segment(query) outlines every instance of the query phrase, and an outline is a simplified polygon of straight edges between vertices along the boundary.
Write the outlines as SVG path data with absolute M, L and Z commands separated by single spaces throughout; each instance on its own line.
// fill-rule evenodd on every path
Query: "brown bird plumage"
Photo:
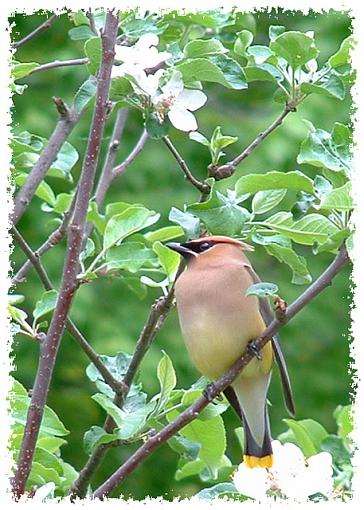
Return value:
M 252 247 L 240 241 L 223 236 L 211 236 L 181 244 L 169 243 L 168 246 L 182 255 L 187 263 L 186 269 L 178 278 L 175 287 L 175 292 L 180 325 L 185 342 L 193 363 L 201 373 L 211 379 L 215 379 L 222 375 L 237 359 L 243 352 L 250 341 L 258 337 L 264 330 L 269 320 L 270 308 L 268 303 L 260 300 L 255 296 L 245 296 L 246 290 L 259 280 L 243 251 L 253 251 Z M 286 401 L 290 410 L 294 411 L 289 380 L 283 357 L 279 346 L 278 339 L 274 339 L 273 344 L 269 342 L 261 351 L 262 360 L 254 358 L 225 392 L 228 399 L 243 421 L 246 441 L 244 460 L 251 467 L 259 466 L 268 467 L 272 464 L 272 453 L 266 399 L 271 373 L 273 351 L 278 362 L 285 389 Z

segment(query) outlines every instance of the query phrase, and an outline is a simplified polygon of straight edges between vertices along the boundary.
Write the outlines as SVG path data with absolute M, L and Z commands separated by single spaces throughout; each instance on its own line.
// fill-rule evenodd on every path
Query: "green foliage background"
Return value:
M 281 337 L 292 379 L 297 408 L 297 419 L 310 417 L 320 422 L 330 431 L 334 431 L 333 411 L 338 404 L 348 404 L 350 391 L 349 356 L 350 268 L 337 275 L 332 287 L 325 291 L 281 332 Z M 116 280 L 101 278 L 89 285 L 83 285 L 72 306 L 72 315 L 81 330 L 99 353 L 112 355 L 118 351 L 132 352 L 137 338 L 158 291 L 149 290 L 146 299 L 140 300 Z M 84 374 L 88 361 L 66 332 L 60 350 L 49 397 L 49 404 L 57 413 L 71 434 L 67 438 L 68 444 L 62 447 L 63 458 L 79 469 L 87 458 L 82 446 L 83 433 L 96 423 L 102 424 L 104 417 L 101 409 L 90 397 L 95 389 Z M 172 205 L 179 208 L 198 199 L 198 192 L 183 180 L 180 170 L 163 143 L 157 140 L 149 140 L 144 150 L 122 178 L 115 181 L 108 194 L 107 201 L 139 202 L 163 214 L 158 226 L 168 225 L 168 213 Z M 331 131 L 334 122 L 350 123 L 350 95 L 343 102 L 313 94 L 239 168 L 235 176 L 217 185 L 220 190 L 231 187 L 237 178 L 247 173 L 275 170 L 288 171 L 299 169 L 296 160 L 299 146 L 308 131 L 302 119 L 310 119 L 316 127 Z M 282 107 L 272 101 L 273 85 L 267 82 L 254 82 L 247 90 L 235 91 L 213 84 L 206 84 L 209 101 L 207 106 L 197 113 L 200 132 L 210 136 L 216 125 L 221 125 L 224 133 L 239 137 L 239 142 L 227 151 L 228 160 L 238 148 L 243 148 L 277 116 Z M 88 76 L 81 66 L 43 72 L 27 78 L 28 88 L 23 95 L 14 97 L 14 134 L 24 130 L 45 137 L 49 137 L 58 116 L 50 98 L 57 95 L 70 104 L 75 91 Z M 247 17 L 247 28 L 256 28 L 255 44 L 266 44 L 269 24 L 285 25 L 290 30 L 315 30 L 317 45 L 321 51 L 319 62 L 334 53 L 350 31 L 350 18 L 344 13 L 308 14 L 272 11 L 255 13 Z M 137 499 L 162 495 L 167 498 L 194 494 L 203 486 L 196 476 L 176 482 L 173 477 L 178 456 L 165 444 L 128 478 L 123 486 L 123 494 Z M 152 394 L 158 391 L 156 368 L 162 349 L 168 353 L 176 368 L 179 387 L 189 387 L 199 376 L 189 360 L 180 334 L 175 309 L 158 335 L 142 365 L 140 377 L 147 392 Z M 52 28 L 18 51 L 18 61 L 39 63 L 82 57 L 83 41 L 70 41 L 67 31 L 73 26 L 63 15 Z M 279 284 L 281 296 L 290 303 L 303 289 L 291 284 L 289 269 L 270 257 L 258 246 L 251 258 L 263 281 L 271 281 Z M 52 230 L 51 215 L 41 212 L 39 199 L 35 198 L 18 227 L 33 248 L 38 247 Z M 32 386 L 37 366 L 38 346 L 27 338 L 18 336 L 13 346 L 16 359 L 16 376 L 28 389 Z M 208 162 L 208 151 L 188 139 L 186 134 L 172 130 L 171 137 L 198 178 L 204 178 Z M 272 431 L 274 438 L 286 428 L 281 419 L 288 417 L 281 398 L 279 379 L 275 376 L 270 390 Z M 141 115 L 133 111 L 128 118 L 118 161 L 122 161 L 132 148 L 142 129 Z M 94 482 L 100 482 L 131 454 L 134 446 L 115 449 L 109 453 Z M 240 461 L 241 451 L 233 430 L 240 425 L 230 409 L 223 415 L 228 433 L 228 454 L 234 463 Z M 63 262 L 64 243 L 44 255 L 44 262 L 54 282 L 58 285 Z M 27 282 L 18 287 L 18 291 L 30 297 L 25 305 L 30 313 L 43 291 L 35 273 L 31 270 Z M 87 112 L 68 139 L 82 155 L 86 145 L 91 113 Z M 14 32 L 22 36 L 34 29 L 45 17 L 36 14 L 28 16 L 18 14 L 14 18 Z M 316 257 L 302 246 L 314 279 L 327 266 L 332 256 L 326 253 Z M 71 187 L 64 181 L 53 179 L 52 186 L 56 192 L 69 192 Z M 16 248 L 13 253 L 14 269 L 25 260 L 22 253 Z M 104 151 L 111 133 L 112 122 L 111 118 L 105 131 Z M 73 172 L 76 180 L 81 166 L 80 161 Z M 309 176 L 312 169 L 304 168 Z

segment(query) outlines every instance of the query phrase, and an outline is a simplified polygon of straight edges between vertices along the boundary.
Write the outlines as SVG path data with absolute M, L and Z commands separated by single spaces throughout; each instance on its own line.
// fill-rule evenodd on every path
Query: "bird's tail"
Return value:
M 261 447 L 256 441 L 250 430 L 248 423 L 243 413 L 243 421 L 245 437 L 244 462 L 249 468 L 259 467 L 268 468 L 272 467 L 273 459 L 269 422 L 267 408 L 265 414 L 265 428 L 263 442 Z

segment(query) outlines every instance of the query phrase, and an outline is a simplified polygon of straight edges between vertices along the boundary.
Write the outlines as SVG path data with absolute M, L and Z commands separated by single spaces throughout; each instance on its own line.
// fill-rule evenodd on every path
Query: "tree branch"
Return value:
M 164 142 L 177 161 L 185 176 L 187 180 L 201 192 L 203 196 L 210 194 L 210 186 L 205 182 L 200 181 L 193 176 L 185 161 L 183 159 L 167 135 L 162 138 Z
M 80 65 L 85 65 L 89 62 L 89 58 L 81 58 L 79 59 L 66 60 L 62 61 L 58 60 L 44 64 L 38 66 L 28 73 L 28 76 L 35 74 L 39 72 L 45 71 L 56 68 L 73 66 Z
M 66 109 L 60 114 L 60 118 L 47 144 L 44 148 L 33 168 L 29 174 L 26 181 L 17 194 L 14 201 L 14 208 L 11 217 L 11 224 L 16 225 L 28 206 L 37 188 L 45 176 L 49 168 L 56 159 L 60 149 L 75 125 L 81 116 L 81 112 L 77 112 L 74 108 Z M 60 111 L 59 103 L 55 101 L 58 111 Z
M 123 174 L 126 169 L 136 158 L 143 149 L 145 144 L 148 139 L 148 132 L 144 129 L 138 141 L 133 149 L 130 153 L 121 164 L 118 165 L 113 168 L 112 173 L 114 177 L 118 177 Z
M 63 239 L 65 235 L 74 209 L 77 194 L 77 190 L 74 195 L 70 206 L 68 210 L 64 213 L 62 221 L 58 228 L 52 232 L 48 238 L 36 251 L 32 252 L 38 261 L 42 255 L 55 246 Z M 29 258 L 12 278 L 11 283 L 12 286 L 24 282 L 25 279 L 28 272 L 34 264 L 30 258 Z
M 125 384 L 115 378 L 101 360 L 99 355 L 92 347 L 71 319 L 67 317 L 66 324 L 66 329 L 94 364 L 99 371 L 106 382 L 116 394 L 122 393 L 125 389 Z M 38 257 L 34 253 L 31 248 L 17 229 L 14 227 L 10 230 L 14 238 L 22 250 L 29 259 L 36 270 L 43 285 L 46 291 L 53 290 L 55 289 L 46 271 Z
M 51 379 L 62 335 L 73 298 L 78 286 L 77 275 L 79 267 L 79 259 L 86 222 L 87 210 L 95 175 L 108 108 L 108 98 L 111 75 L 115 52 L 114 48 L 116 40 L 118 25 L 118 17 L 108 10 L 102 37 L 102 54 L 100 70 L 97 80 L 97 88 L 94 114 L 90 128 L 90 134 L 82 169 L 73 218 L 70 227 L 68 238 L 68 243 L 61 284 L 55 309 L 47 335 L 41 345 L 39 364 L 28 413 L 23 440 L 19 455 L 17 469 L 12 481 L 12 486 L 14 497 L 17 501 L 24 492 L 27 480 L 30 472 L 37 439 L 46 402 Z
M 123 394 L 115 395 L 113 403 L 121 408 L 130 389 L 135 374 L 138 369 L 143 358 L 159 330 L 162 326 L 167 316 L 172 305 L 174 293 L 174 284 L 166 295 L 157 299 L 151 308 L 150 313 L 137 342 L 135 350 L 127 371 L 123 380 L 124 387 L 126 388 Z M 88 486 L 92 477 L 102 461 L 105 453 L 113 444 L 106 444 L 98 446 L 90 456 L 85 465 L 80 471 L 78 477 L 75 481 L 70 489 L 69 493 L 72 499 L 78 497 L 83 499 L 86 495 Z M 108 415 L 103 426 L 106 433 L 111 433 L 115 426 L 113 419 Z
M 287 115 L 291 112 L 296 111 L 295 105 L 287 103 L 284 109 L 280 114 L 267 129 L 260 133 L 243 152 L 236 157 L 231 161 L 223 165 L 217 166 L 212 165 L 212 164 L 208 166 L 210 176 L 214 177 L 217 180 L 221 180 L 230 177 L 236 171 L 236 167 L 252 153 L 256 147 L 258 147 L 263 141 L 266 138 L 278 127 L 280 126 Z
M 59 15 L 55 14 L 54 14 L 39 26 L 36 29 L 20 40 L 16 42 L 12 43 L 11 47 L 14 49 L 17 49 L 31 40 L 37 36 L 42 32 L 46 30 L 50 27 L 57 17 Z
M 202 396 L 191 406 L 179 415 L 177 419 L 166 426 L 162 430 L 151 437 L 118 469 L 95 491 L 92 497 L 102 499 L 107 496 L 157 448 L 185 426 L 196 418 L 202 410 L 228 386 L 232 383 L 239 374 L 255 356 L 255 352 L 261 350 L 264 346 L 278 331 L 284 325 L 280 320 L 274 319 L 267 327 L 260 337 L 253 342 L 254 350 L 250 345 L 228 371 L 213 383 L 209 385 Z M 286 323 L 290 320 L 316 296 L 323 290 L 330 285 L 334 277 L 349 261 L 348 255 L 345 246 L 342 246 L 336 258 L 314 283 L 303 292 L 286 310 Z

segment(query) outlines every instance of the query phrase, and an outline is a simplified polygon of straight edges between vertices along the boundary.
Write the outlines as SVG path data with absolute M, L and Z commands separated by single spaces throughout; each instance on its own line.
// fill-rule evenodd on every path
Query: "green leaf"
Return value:
M 314 193 L 313 186 L 313 181 L 308 177 L 299 171 L 294 171 L 285 173 L 283 172 L 272 171 L 265 174 L 250 174 L 240 177 L 235 185 L 235 190 L 237 197 L 245 193 L 255 193 L 263 190 L 284 189 L 292 189 L 302 191 L 313 194 Z
M 151 18 L 146 18 L 142 19 L 133 19 L 126 24 L 122 26 L 123 31 L 128 38 L 140 38 L 141 35 L 148 33 L 153 33 L 158 34 L 162 32 L 163 28 L 156 25 L 155 21 Z
M 44 485 L 49 482 L 54 482 L 55 485 L 58 486 L 62 483 L 61 482 L 59 475 L 55 469 L 49 468 L 44 467 L 43 465 L 37 462 L 32 462 L 32 468 L 30 473 L 29 478 L 27 483 L 29 488 L 34 485 L 39 486 Z
M 157 411 L 163 410 L 167 402 L 172 391 L 175 387 L 177 382 L 176 377 L 175 371 L 171 360 L 169 356 L 163 351 L 163 356 L 158 364 L 157 371 L 157 376 L 159 381 L 160 387 L 160 394 L 158 402 Z
M 107 223 L 105 228 L 103 244 L 103 249 L 106 250 L 118 243 L 133 233 L 138 231 L 158 221 L 159 215 L 145 208 L 132 206 L 121 213 L 111 217 Z
M 315 176 L 314 183 L 314 189 L 315 195 L 321 198 L 325 195 L 332 190 L 332 186 L 330 182 L 322 176 L 318 174 L 318 175 Z
M 344 172 L 349 175 L 351 171 L 350 153 L 351 135 L 348 127 L 336 122 L 331 133 L 321 129 L 315 129 L 313 126 L 311 131 L 301 145 L 300 152 L 297 158 L 298 164 L 309 164 L 318 167 L 322 167 L 335 172 Z
M 260 282 L 249 286 L 245 293 L 245 296 L 249 296 L 252 295 L 256 296 L 260 298 L 263 298 L 277 294 L 277 293 L 279 289 L 277 285 L 273 283 L 265 282 Z
M 329 237 L 326 242 L 313 249 L 314 254 L 323 252 L 327 251 L 336 254 L 339 247 L 346 241 L 350 238 L 350 229 L 347 227 L 340 230 L 335 234 Z
M 37 301 L 35 308 L 33 312 L 34 321 L 37 322 L 41 316 L 42 317 L 51 311 L 55 308 L 58 296 L 58 292 L 55 290 L 51 290 L 44 292 L 40 300 Z
M 28 75 L 36 68 L 40 65 L 39 63 L 35 62 L 30 62 L 28 63 L 15 63 L 15 64 L 12 68 L 12 77 L 15 81 L 16 80 L 23 78 Z
M 87 222 L 92 222 L 95 226 L 98 232 L 102 235 L 104 235 L 106 224 L 107 223 L 105 217 L 101 214 L 99 213 L 97 205 L 94 201 L 93 201 L 89 203 L 87 218 Z
M 90 24 L 89 19 L 85 13 L 81 10 L 80 11 L 74 12 L 71 14 L 70 18 L 73 23 L 77 26 L 84 25 L 88 25 Z
M 252 33 L 250 31 L 246 30 L 242 30 L 241 32 L 237 33 L 237 37 L 234 44 L 233 49 L 233 50 L 237 55 L 245 57 L 247 48 L 251 45 L 252 42 L 254 37 Z
M 262 214 L 272 209 L 282 201 L 286 194 L 286 189 L 279 189 L 277 190 L 272 190 L 258 191 L 254 196 L 252 203 L 252 209 L 255 214 Z
M 320 209 L 324 209 L 342 211 L 348 211 L 353 210 L 354 206 L 352 198 L 352 188 L 351 183 L 349 180 L 345 185 L 339 188 L 334 189 L 323 196 L 320 205 Z
M 271 25 L 269 28 L 269 40 L 273 42 L 278 37 L 286 31 L 286 27 L 278 25 Z
M 55 204 L 56 198 L 52 189 L 45 181 L 41 181 L 36 190 L 35 193 L 36 196 L 47 203 L 53 206 Z M 28 175 L 24 173 L 19 173 L 21 174 L 16 175 L 14 179 L 17 185 L 22 186 L 28 178 Z
M 188 212 L 183 212 L 174 207 L 172 207 L 169 215 L 169 219 L 171 222 L 179 224 L 183 229 L 186 233 L 189 239 L 194 239 L 199 237 L 200 229 L 200 219 L 194 215 Z
M 353 430 L 353 424 L 352 409 L 350 405 L 343 406 L 339 404 L 335 410 L 333 415 L 338 427 L 338 435 L 342 438 L 346 438 Z
M 168 134 L 169 129 L 170 125 L 169 122 L 161 122 L 157 112 L 151 112 L 148 116 L 145 121 L 145 127 L 151 139 L 161 139 Z
M 195 39 L 187 43 L 184 49 L 184 54 L 185 58 L 191 58 L 206 57 L 219 54 L 227 53 L 228 51 L 222 44 L 218 39 L 213 38 L 211 39 Z
M 220 483 L 213 486 L 200 490 L 196 495 L 199 499 L 210 501 L 216 498 L 223 497 L 221 498 L 228 497 L 233 494 L 239 495 L 240 494 L 237 490 L 234 484 L 229 482 L 223 482 L 225 483 Z
M 21 294 L 8 294 L 8 303 L 11 305 L 15 305 L 20 304 L 25 301 L 25 296 Z
M 291 419 L 283 419 L 293 433 L 296 443 L 302 450 L 306 458 L 316 454 L 320 451 L 321 443 L 328 435 L 328 433 L 322 425 L 311 419 L 306 419 L 298 421 Z
M 168 278 L 168 282 L 172 282 L 174 279 L 180 263 L 180 258 L 179 254 L 169 248 L 165 246 L 160 242 L 156 241 L 153 245 L 153 250 L 157 255 L 161 265 L 164 271 Z
M 52 436 L 47 436 L 43 437 L 39 437 L 37 441 L 37 446 L 38 446 L 46 450 L 51 453 L 57 453 L 60 447 L 65 444 L 67 443 L 67 441 L 61 438 Z
M 105 365 L 116 380 L 122 380 L 126 373 L 132 356 L 123 352 L 119 352 L 114 356 L 98 355 L 103 364 Z M 90 363 L 86 369 L 86 374 L 89 379 L 96 384 L 99 391 L 112 398 L 114 394 L 110 388 L 104 381 L 103 377 L 93 363 Z
M 275 40 L 270 42 L 270 48 L 274 51 L 276 55 L 285 59 L 291 66 L 294 69 L 300 68 L 311 59 L 315 59 L 318 55 L 319 51 L 315 46 L 314 40 L 306 34 L 295 31 L 287 31 L 278 36 Z
M 134 273 L 138 271 L 147 261 L 152 262 L 156 262 L 156 257 L 152 250 L 145 247 L 143 243 L 137 242 L 125 242 L 119 246 L 115 246 L 107 250 L 105 260 L 109 271 L 114 269 L 125 270 Z
M 100 65 L 101 60 L 102 50 L 101 38 L 97 37 L 92 37 L 85 42 L 84 47 L 84 51 L 86 56 L 89 60 L 89 64 L 87 66 L 89 73 L 95 75 Z
M 240 90 L 241 89 L 247 88 L 247 85 L 243 71 L 237 62 L 225 56 L 221 55 L 220 56 L 208 58 L 198 58 L 185 61 L 175 67 L 182 73 L 184 82 L 199 81 L 216 82 L 228 88 Z
M 200 133 L 196 131 L 193 131 L 189 133 L 189 138 L 194 141 L 203 145 L 208 146 L 210 145 L 210 143 L 208 139 Z
M 208 200 L 203 203 L 198 202 L 189 206 L 187 210 L 200 218 L 204 223 L 209 232 L 216 235 L 221 234 L 231 236 L 240 233 L 246 221 L 250 220 L 251 216 L 250 212 L 246 209 L 236 205 L 235 201 L 231 198 L 213 190 Z
M 97 81 L 94 76 L 90 76 L 80 87 L 76 93 L 74 100 L 74 105 L 76 112 L 80 112 L 84 109 L 90 104 L 96 93 L 97 85 Z
M 332 456 L 334 465 L 339 466 L 351 464 L 351 456 L 349 452 L 345 446 L 344 442 L 342 438 L 331 434 L 324 439 L 321 444 L 321 451 L 329 452 Z
M 89 26 L 85 25 L 81 25 L 76 27 L 71 28 L 68 32 L 70 39 L 75 41 L 82 40 L 88 40 L 92 38 L 94 38 L 95 34 L 94 33 L 90 28 Z
M 149 232 L 144 235 L 145 238 L 148 242 L 153 243 L 156 241 L 165 242 L 169 240 L 184 236 L 184 230 L 179 226 L 170 226 L 166 227 L 163 227 L 157 230 Z
M 279 82 L 283 81 L 283 75 L 276 67 L 269 63 L 263 63 L 258 65 L 244 67 L 244 71 L 248 82 L 257 81 L 264 81 Z M 285 93 L 279 89 L 283 94 Z
M 287 219 L 282 222 L 281 217 L 273 216 L 267 219 L 262 223 L 278 232 L 283 234 L 299 244 L 312 245 L 316 242 L 320 244 L 326 241 L 328 237 L 338 232 L 338 229 L 327 217 L 314 213 L 305 216 L 296 222 L 292 220 Z
M 123 423 L 123 415 L 121 409 L 113 403 L 113 401 L 105 395 L 101 393 L 99 393 L 92 395 L 92 399 L 96 401 L 106 412 L 110 416 L 112 417 L 116 425 L 120 428 Z
M 319 82 L 314 84 L 307 82 L 301 84 L 301 90 L 304 94 L 308 94 L 313 93 L 322 94 L 336 99 L 343 100 L 345 97 L 346 90 L 343 82 L 337 75 L 332 74 L 323 77 Z
M 131 85 L 128 79 L 124 77 L 120 76 L 121 77 L 116 77 L 111 80 L 110 90 L 109 95 L 111 101 L 119 101 L 123 99 L 133 90 Z
M 287 264 L 291 268 L 292 272 L 292 278 L 291 282 L 298 285 L 303 284 L 307 284 L 311 283 L 312 279 L 307 267 L 307 263 L 305 258 L 296 254 L 296 253 L 292 248 L 274 243 L 264 246 L 268 254 L 273 256 L 281 262 Z
M 116 433 L 111 434 L 106 432 L 102 427 L 97 426 L 93 426 L 84 434 L 83 443 L 85 452 L 90 456 L 98 446 L 102 444 L 107 444 L 113 441 L 117 440 L 118 437 Z
M 60 436 L 68 435 L 69 431 L 64 426 L 54 411 L 46 405 L 41 424 L 40 432 L 45 435 Z M 11 415 L 15 422 L 24 426 L 25 426 L 30 400 L 29 396 L 17 395 L 12 400 Z
M 354 45 L 354 40 L 353 36 L 349 36 L 342 42 L 340 47 L 338 51 L 333 55 L 329 58 L 328 62 L 331 67 L 335 68 L 345 64 L 349 63 L 350 59 L 350 52 Z
M 255 46 L 250 46 L 247 51 L 248 56 L 253 58 L 248 59 L 250 64 L 252 60 L 253 60 L 256 65 L 260 65 L 264 63 L 274 55 L 272 51 L 269 47 L 260 45 L 253 45 Z
M 206 463 L 200 459 L 196 459 L 194 460 L 188 461 L 183 464 L 182 467 L 178 468 L 175 474 L 175 478 L 178 482 L 179 481 L 187 477 L 197 475 L 201 473 L 204 468 L 206 468 Z
M 222 135 L 220 126 L 217 126 L 215 129 L 211 138 L 210 145 L 212 150 L 219 152 L 220 151 L 224 148 L 238 141 L 238 137 L 237 137 Z

